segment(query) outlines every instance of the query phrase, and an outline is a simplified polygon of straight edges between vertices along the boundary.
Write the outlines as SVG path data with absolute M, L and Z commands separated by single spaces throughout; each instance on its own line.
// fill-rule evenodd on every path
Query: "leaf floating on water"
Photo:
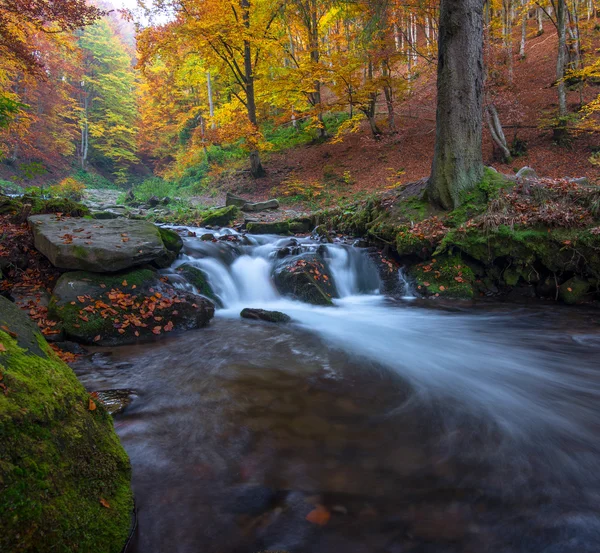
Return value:
M 92 411 L 96 410 L 97 406 L 95 402 L 90 398 L 89 400 L 88 407 L 89 410 Z
M 306 515 L 306 520 L 312 524 L 316 524 L 320 526 L 325 526 L 329 521 L 331 517 L 330 511 L 322 505 L 317 505 L 313 510 Z
M 104 507 L 108 509 L 111 508 L 109 503 L 104 498 L 100 498 L 100 504 Z

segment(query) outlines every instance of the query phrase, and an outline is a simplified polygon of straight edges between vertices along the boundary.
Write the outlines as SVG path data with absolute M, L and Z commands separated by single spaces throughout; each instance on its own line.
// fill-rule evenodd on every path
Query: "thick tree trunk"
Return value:
M 483 0 L 441 0 L 438 45 L 436 140 L 432 171 L 428 185 L 429 200 L 448 210 L 459 205 L 463 199 L 464 194 L 474 187 L 483 177 L 482 144 L 482 105 L 484 72 L 483 65 Z

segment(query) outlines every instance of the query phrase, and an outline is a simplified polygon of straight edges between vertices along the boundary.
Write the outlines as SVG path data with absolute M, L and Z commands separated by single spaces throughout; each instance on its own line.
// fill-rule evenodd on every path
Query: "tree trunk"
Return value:
M 211 128 L 215 130 L 216 126 L 214 120 L 214 104 L 212 88 L 211 74 L 209 70 L 206 75 L 207 81 L 207 91 L 209 106 L 209 114 L 211 118 Z
M 436 139 L 432 171 L 428 185 L 429 200 L 449 210 L 461 204 L 465 193 L 481 181 L 483 175 L 482 146 L 482 105 L 484 70 L 483 65 L 483 0 L 441 0 L 438 51 Z
M 501 153 L 501 160 L 503 163 L 507 163 L 511 161 L 511 153 L 506 140 L 495 105 L 491 103 L 486 106 L 485 114 L 486 112 L 486 118 L 491 136 L 496 146 Z
M 247 111 L 249 120 L 253 127 L 257 128 L 257 120 L 253 69 L 252 64 L 252 53 L 249 40 L 244 40 L 244 73 Z M 253 177 L 258 178 L 265 176 L 266 173 L 261 163 L 259 153 L 257 149 L 250 150 L 251 173 Z M 249 12 L 250 4 L 249 0 L 241 0 L 240 5 L 242 9 L 244 25 L 248 30 L 250 27 L 250 14 Z
M 527 30 L 528 8 L 526 8 L 527 0 L 522 0 L 522 9 L 523 9 L 521 25 L 521 39 L 520 44 L 519 55 L 520 59 L 525 59 L 525 51 Z

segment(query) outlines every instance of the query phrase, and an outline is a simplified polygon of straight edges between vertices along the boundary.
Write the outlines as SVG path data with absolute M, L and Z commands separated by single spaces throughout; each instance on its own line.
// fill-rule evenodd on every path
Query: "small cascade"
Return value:
M 282 299 L 273 284 L 272 275 L 276 265 L 281 259 L 281 250 L 286 249 L 286 258 L 317 251 L 326 262 L 341 298 L 378 293 L 381 283 L 373 263 L 362 249 L 343 244 L 321 244 L 312 238 L 291 238 L 276 236 L 242 235 L 228 228 L 218 231 L 211 231 L 216 240 L 204 241 L 195 237 L 184 238 L 184 251 L 171 268 L 166 270 L 176 287 L 194 291 L 194 287 L 176 272 L 177 267 L 186 264 L 201 270 L 206 276 L 213 290 L 225 308 L 241 305 L 262 305 Z M 188 230 L 199 236 L 206 234 L 208 230 L 188 227 Z
M 416 299 L 418 295 L 416 295 L 412 284 L 404 272 L 404 268 L 400 268 L 398 271 L 398 277 L 402 291 L 402 295 L 403 299 Z

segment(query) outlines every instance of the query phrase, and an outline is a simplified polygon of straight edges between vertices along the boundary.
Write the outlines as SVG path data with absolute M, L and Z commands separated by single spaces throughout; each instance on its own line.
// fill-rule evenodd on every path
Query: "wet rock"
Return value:
M 380 279 L 382 284 L 381 292 L 387 295 L 395 297 L 400 296 L 405 294 L 405 283 L 403 283 L 399 272 L 400 268 L 397 262 L 384 254 L 378 248 L 373 248 L 368 251 L 368 255 L 377 270 Z
M 275 209 L 279 209 L 279 203 L 277 199 L 272 199 L 267 201 L 261 202 L 250 203 L 246 203 L 241 209 L 246 212 L 258 212 Z
M 328 243 L 333 243 L 333 239 L 331 238 L 329 230 L 323 225 L 319 225 L 314 229 L 312 233 L 312 237 L 317 240 Z
M 98 399 L 106 409 L 109 414 L 114 415 L 122 413 L 131 403 L 136 392 L 134 390 L 126 389 L 114 389 L 112 390 L 106 390 L 94 392 L 92 396 Z
M 271 234 L 280 235 L 289 233 L 289 223 L 285 221 L 283 222 L 250 222 L 246 225 L 246 229 L 249 234 Z
M 162 227 L 158 227 L 161 238 L 166 249 L 166 253 L 162 255 L 153 261 L 153 265 L 159 268 L 165 268 L 170 266 L 177 258 L 183 247 L 183 240 L 176 231 Z
M 99 211 L 92 213 L 92 217 L 97 220 L 105 220 L 116 219 L 121 216 L 121 214 L 113 212 L 114 211 Z
M 129 220 L 122 218 L 100 222 L 79 217 L 63 218 L 52 215 L 39 215 L 28 218 L 32 228 L 36 248 L 50 260 L 52 264 L 59 268 L 91 271 L 101 273 L 117 271 L 154 261 L 167 253 L 158 228 L 149 222 Z
M 146 201 L 147 205 L 151 207 L 155 207 L 159 205 L 161 201 L 157 196 L 153 195 Z
M 214 234 L 210 233 L 206 233 L 200 236 L 200 240 L 205 241 L 212 241 L 216 238 Z M 195 234 L 194 235 L 195 237 Z
M 273 323 L 286 323 L 291 321 L 291 317 L 284 313 L 277 311 L 271 311 L 260 309 L 246 308 L 241 311 L 240 316 L 247 319 L 260 320 Z
M 209 283 L 208 278 L 205 272 L 198 268 L 186 263 L 177 267 L 176 272 L 181 275 L 196 289 L 197 293 L 210 299 L 221 306 L 222 304 L 218 297 L 217 297 Z
M 195 294 L 175 290 L 172 286 L 161 281 L 158 274 L 148 268 L 127 272 L 107 275 L 84 272 L 72 272 L 63 274 L 58 281 L 53 292 L 50 313 L 61 321 L 66 334 L 72 340 L 86 344 L 113 345 L 132 343 L 168 335 L 171 331 L 197 328 L 207 325 L 214 314 L 214 306 L 211 301 Z
M 171 202 L 171 198 L 167 196 L 166 196 L 162 198 L 161 203 L 163 205 L 169 205 Z
M 276 491 L 266 486 L 250 484 L 242 484 L 237 486 L 231 491 L 232 495 L 231 499 L 228 501 L 227 510 L 236 514 L 244 514 L 252 516 L 257 516 L 267 511 L 272 508 L 277 497 Z
M 289 259 L 285 258 L 276 266 L 273 275 L 275 286 L 282 295 L 287 295 L 304 302 L 316 305 L 332 305 L 332 298 L 339 297 L 331 274 L 322 256 L 317 253 L 309 252 Z
M 313 228 L 312 219 L 308 217 L 299 218 L 289 221 L 289 230 L 293 233 L 297 233 L 301 234 L 310 232 Z
M 58 341 L 54 343 L 58 348 L 69 353 L 77 355 L 88 355 L 88 350 L 79 344 L 74 342 L 68 341 Z
M 247 200 L 239 196 L 237 196 L 229 192 L 227 192 L 226 197 L 226 203 L 225 201 L 226 206 L 236 206 L 239 208 L 241 208 L 247 204 L 248 202 Z
M 9 389 L 0 400 L 0 447 L 2 491 L 0 495 L 0 548 L 6 552 L 29 551 L 40 553 L 73 550 L 75 543 L 79 551 L 122 551 L 128 532 L 133 501 L 130 485 L 130 467 L 129 460 L 116 435 L 111 421 L 103 408 L 90 403 L 89 395 L 77 379 L 73 371 L 53 354 L 34 323 L 11 302 L 0 296 L 0 338 L 4 351 L 0 353 L 3 382 Z M 104 500 L 111 508 L 101 507 L 100 500 Z
M 590 282 L 588 280 L 578 277 L 573 277 L 562 284 L 559 288 L 559 297 L 564 303 L 571 304 L 575 304 L 584 302 L 589 299 L 588 293 L 589 293 L 591 286 Z
M 469 518 L 465 510 L 458 505 L 423 505 L 412 509 L 410 517 L 410 526 L 409 535 L 419 539 L 435 542 L 456 542 L 462 540 L 467 536 L 469 529 Z

